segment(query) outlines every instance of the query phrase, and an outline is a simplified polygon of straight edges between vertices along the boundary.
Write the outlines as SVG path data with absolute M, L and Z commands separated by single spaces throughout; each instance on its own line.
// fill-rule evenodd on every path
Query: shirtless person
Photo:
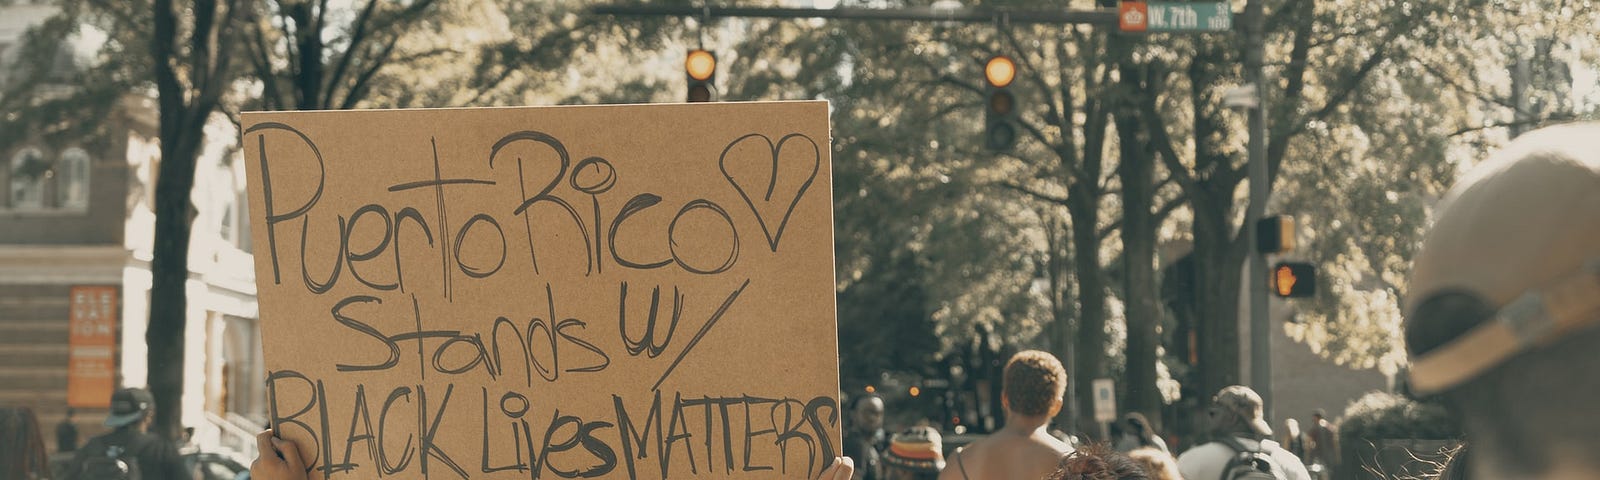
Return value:
M 1067 377 L 1062 364 L 1051 354 L 1040 351 L 1023 351 L 1010 358 L 1004 371 L 1002 403 L 1006 411 L 1005 426 L 999 431 L 956 452 L 940 476 L 940 480 L 995 480 L 1044 478 L 1055 470 L 1062 457 L 1073 452 L 1072 447 L 1049 434 L 1046 427 L 1062 406 Z

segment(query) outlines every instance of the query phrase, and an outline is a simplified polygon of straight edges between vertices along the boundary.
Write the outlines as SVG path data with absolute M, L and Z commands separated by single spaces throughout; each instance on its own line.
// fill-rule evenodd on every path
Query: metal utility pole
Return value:
M 1246 233 L 1251 245 L 1246 278 L 1250 313 L 1250 384 L 1263 399 L 1265 417 L 1272 418 L 1273 396 L 1270 352 L 1271 328 L 1268 312 L 1268 273 L 1263 252 L 1255 246 L 1259 221 L 1263 216 L 1270 193 L 1268 167 L 1265 156 L 1266 147 L 1264 61 L 1264 25 L 1262 0 L 1252 0 L 1247 3 L 1243 14 L 1245 39 L 1244 52 L 1244 76 L 1253 89 L 1255 105 L 1247 110 L 1249 135 L 1248 142 L 1248 168 L 1250 187 L 1250 199 L 1246 214 Z
M 845 8 L 818 9 L 814 8 L 780 8 L 725 6 L 653 5 L 601 5 L 590 8 L 592 14 L 626 16 L 670 16 L 710 18 L 730 17 L 755 18 L 881 20 L 984 23 L 1092 24 L 1109 26 L 1118 24 L 1117 12 L 1113 9 L 1091 10 L 1021 10 L 1005 8 L 977 7 L 942 8 L 928 7 L 917 7 L 893 9 Z

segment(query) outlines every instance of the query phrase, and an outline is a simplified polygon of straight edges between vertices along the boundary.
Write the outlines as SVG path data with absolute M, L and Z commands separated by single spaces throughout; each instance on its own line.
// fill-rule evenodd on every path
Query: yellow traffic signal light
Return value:
M 1008 87 L 1015 80 L 1016 66 L 1012 59 L 1004 55 L 996 55 L 988 60 L 984 68 L 985 82 L 985 147 L 992 151 L 1002 152 L 1011 150 L 1018 140 L 1020 127 L 1016 99 Z
M 996 55 L 988 60 L 985 69 L 985 78 L 989 85 L 998 88 L 1004 88 L 1010 85 L 1014 79 L 1016 71 L 1015 65 L 1012 59 L 1004 55 Z
M 684 67 L 688 85 L 687 102 L 711 102 L 711 93 L 714 80 L 717 60 L 714 53 L 703 49 L 694 49 L 689 51 L 686 57 Z
M 1273 293 L 1280 297 L 1289 298 L 1311 297 L 1315 294 L 1316 281 L 1314 265 L 1304 262 L 1280 262 L 1273 267 L 1271 277 L 1271 286 Z
M 920 388 L 916 386 L 911 386 L 908 393 L 912 397 L 918 397 L 921 392 Z

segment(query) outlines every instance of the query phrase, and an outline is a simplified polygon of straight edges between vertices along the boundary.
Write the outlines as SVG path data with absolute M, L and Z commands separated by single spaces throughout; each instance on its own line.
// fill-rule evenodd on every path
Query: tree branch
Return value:
M 1036 191 L 1025 186 L 1009 181 L 1003 181 L 996 184 L 1001 187 L 1021 193 L 1029 197 L 1052 204 L 1064 206 L 1068 205 L 1068 198 L 1055 196 Z
M 326 84 L 326 91 L 321 103 L 325 105 L 331 105 L 337 88 L 343 81 L 348 68 L 357 52 L 363 45 L 367 38 L 368 27 L 377 5 L 377 0 L 369 0 L 356 18 L 350 40 L 336 65 L 332 75 L 328 77 Z

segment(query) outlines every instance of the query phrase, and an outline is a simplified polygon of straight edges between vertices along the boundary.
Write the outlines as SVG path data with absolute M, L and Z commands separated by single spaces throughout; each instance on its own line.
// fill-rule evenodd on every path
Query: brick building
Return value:
M 0 145 L 0 406 L 31 406 L 50 437 L 69 404 L 79 406 L 76 421 L 83 440 L 101 431 L 106 408 L 86 405 L 83 399 L 97 397 L 103 388 L 146 385 L 146 332 L 154 224 L 154 182 L 160 157 L 153 98 L 129 94 L 106 119 L 108 137 L 49 143 L 33 137 Z M 250 249 L 242 163 L 232 161 L 236 130 L 226 119 L 216 118 L 207 128 L 207 148 L 198 163 L 193 201 L 197 209 L 191 248 L 183 423 L 196 428 L 196 443 L 242 447 L 238 435 L 259 429 L 266 417 L 253 271 Z M 15 47 L 26 28 L 54 14 L 53 7 L 26 2 L 0 7 L 0 75 L 16 67 Z M 91 300 L 104 303 L 107 349 L 81 346 L 71 317 Z M 83 45 L 63 45 L 63 55 L 69 68 L 82 53 L 71 50 Z

